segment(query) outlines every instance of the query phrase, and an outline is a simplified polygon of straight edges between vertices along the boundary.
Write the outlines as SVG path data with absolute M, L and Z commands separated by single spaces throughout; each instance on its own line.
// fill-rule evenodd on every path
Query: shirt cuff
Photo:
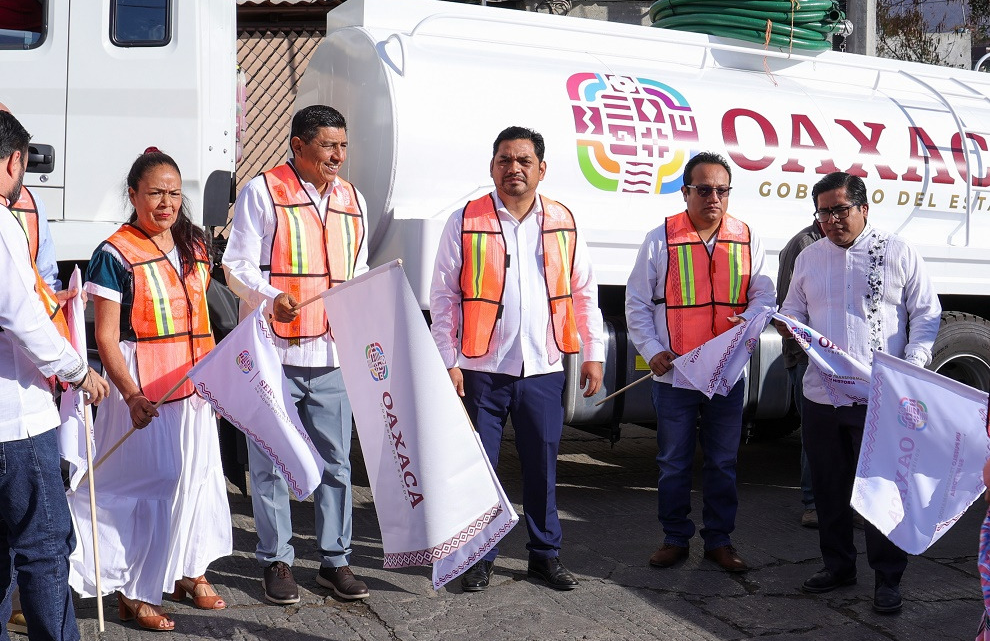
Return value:
M 640 355 L 644 357 L 648 363 L 657 355 L 665 351 L 670 351 L 658 341 L 654 340 L 647 343 L 644 347 L 642 351 L 640 351 Z
M 606 354 L 604 345 L 601 343 L 596 343 L 589 346 L 585 346 L 584 355 L 584 362 L 600 362 L 604 363 Z
M 921 367 L 925 367 L 930 361 L 930 355 L 922 349 L 915 349 L 905 354 L 904 360 L 914 365 Z

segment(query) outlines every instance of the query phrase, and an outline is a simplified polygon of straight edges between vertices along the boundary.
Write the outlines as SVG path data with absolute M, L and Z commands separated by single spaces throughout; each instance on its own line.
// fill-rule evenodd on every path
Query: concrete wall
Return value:
M 650 25 L 648 14 L 652 2 L 643 0 L 524 0 L 523 4 L 527 10 L 534 11 L 560 13 L 570 16 L 630 24 Z

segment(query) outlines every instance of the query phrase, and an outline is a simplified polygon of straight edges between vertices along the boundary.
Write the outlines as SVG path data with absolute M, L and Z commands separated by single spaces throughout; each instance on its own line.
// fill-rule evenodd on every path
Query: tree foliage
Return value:
M 878 21 L 877 36 L 877 54 L 886 57 L 936 64 L 953 64 L 948 60 L 949 52 L 946 44 L 950 38 L 949 33 L 968 30 L 974 46 L 990 46 L 990 0 L 876 0 Z M 954 63 L 959 65 L 959 50 L 957 45 Z M 852 2 L 861 0 L 847 0 Z
M 944 18 L 933 24 L 929 13 L 924 12 L 925 0 L 877 0 L 877 55 L 890 58 L 939 65 L 946 64 L 939 34 L 947 30 Z M 945 0 L 950 3 L 963 2 L 967 0 Z M 990 0 L 974 0 L 976 1 L 990 4 Z

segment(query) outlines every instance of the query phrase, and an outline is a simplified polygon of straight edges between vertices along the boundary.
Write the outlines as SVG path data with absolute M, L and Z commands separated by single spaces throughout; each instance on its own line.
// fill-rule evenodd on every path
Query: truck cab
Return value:
M 225 225 L 234 172 L 236 149 L 236 61 L 235 2 L 180 3 L 174 0 L 143 0 L 140 4 L 123 0 L 31 0 L 0 3 L 0 64 L 8 81 L 0 91 L 0 98 L 32 134 L 30 162 L 25 182 L 43 201 L 60 263 L 88 261 L 97 244 L 109 236 L 130 214 L 124 179 L 134 158 L 153 145 L 176 159 L 183 176 L 183 191 L 196 224 Z

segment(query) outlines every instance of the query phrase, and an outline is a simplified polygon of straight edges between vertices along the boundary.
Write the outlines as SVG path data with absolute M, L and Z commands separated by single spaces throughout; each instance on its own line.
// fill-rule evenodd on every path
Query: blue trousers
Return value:
M 16 571 L 23 611 L 33 639 L 75 641 L 80 639 L 68 584 L 68 557 L 75 544 L 72 525 L 59 465 L 59 453 L 56 431 L 52 429 L 36 436 L 21 440 L 0 443 L 0 595 L 3 599 L 0 639 L 7 641 L 6 625 L 10 615 L 9 598 L 13 572 Z
M 464 369 L 465 408 L 477 430 L 493 468 L 497 467 L 502 435 L 507 420 L 511 415 L 522 472 L 523 490 L 523 509 L 530 540 L 527 547 L 531 559 L 557 558 L 561 546 L 562 534 L 556 506 L 556 466 L 563 421 L 563 393 L 565 377 L 563 372 L 522 377 L 473 371 Z M 499 549 L 493 548 L 484 558 L 489 561 L 495 561 Z
M 350 450 L 352 428 L 350 407 L 340 369 L 327 367 L 320 368 L 283 366 L 302 423 L 317 450 L 326 463 L 320 484 L 314 493 L 316 541 L 321 554 L 321 566 L 337 567 L 348 565 L 352 539 L 352 508 Z M 263 566 L 279 560 L 292 566 L 295 550 L 289 543 L 292 533 L 289 490 L 287 484 L 272 462 L 252 441 L 248 446 L 253 511 L 259 540 L 256 550 L 256 558 Z
M 802 435 L 801 460 L 801 472 L 800 481 L 802 493 L 802 503 L 806 509 L 816 509 L 814 493 L 812 486 L 811 472 L 807 454 L 805 450 Z M 786 370 L 792 385 L 793 396 L 800 420 L 803 415 L 803 378 L 809 363 L 805 360 Z
M 727 396 L 715 395 L 711 400 L 699 391 L 676 388 L 667 383 L 653 382 L 652 398 L 657 413 L 658 469 L 658 517 L 662 526 L 667 544 L 687 547 L 695 531 L 695 524 L 689 517 L 691 506 L 692 469 L 697 441 L 700 437 L 704 457 L 703 478 L 703 527 L 700 532 L 706 551 L 730 544 L 730 535 L 734 529 L 738 502 L 736 483 L 736 464 L 741 435 L 744 381 L 740 379 Z

